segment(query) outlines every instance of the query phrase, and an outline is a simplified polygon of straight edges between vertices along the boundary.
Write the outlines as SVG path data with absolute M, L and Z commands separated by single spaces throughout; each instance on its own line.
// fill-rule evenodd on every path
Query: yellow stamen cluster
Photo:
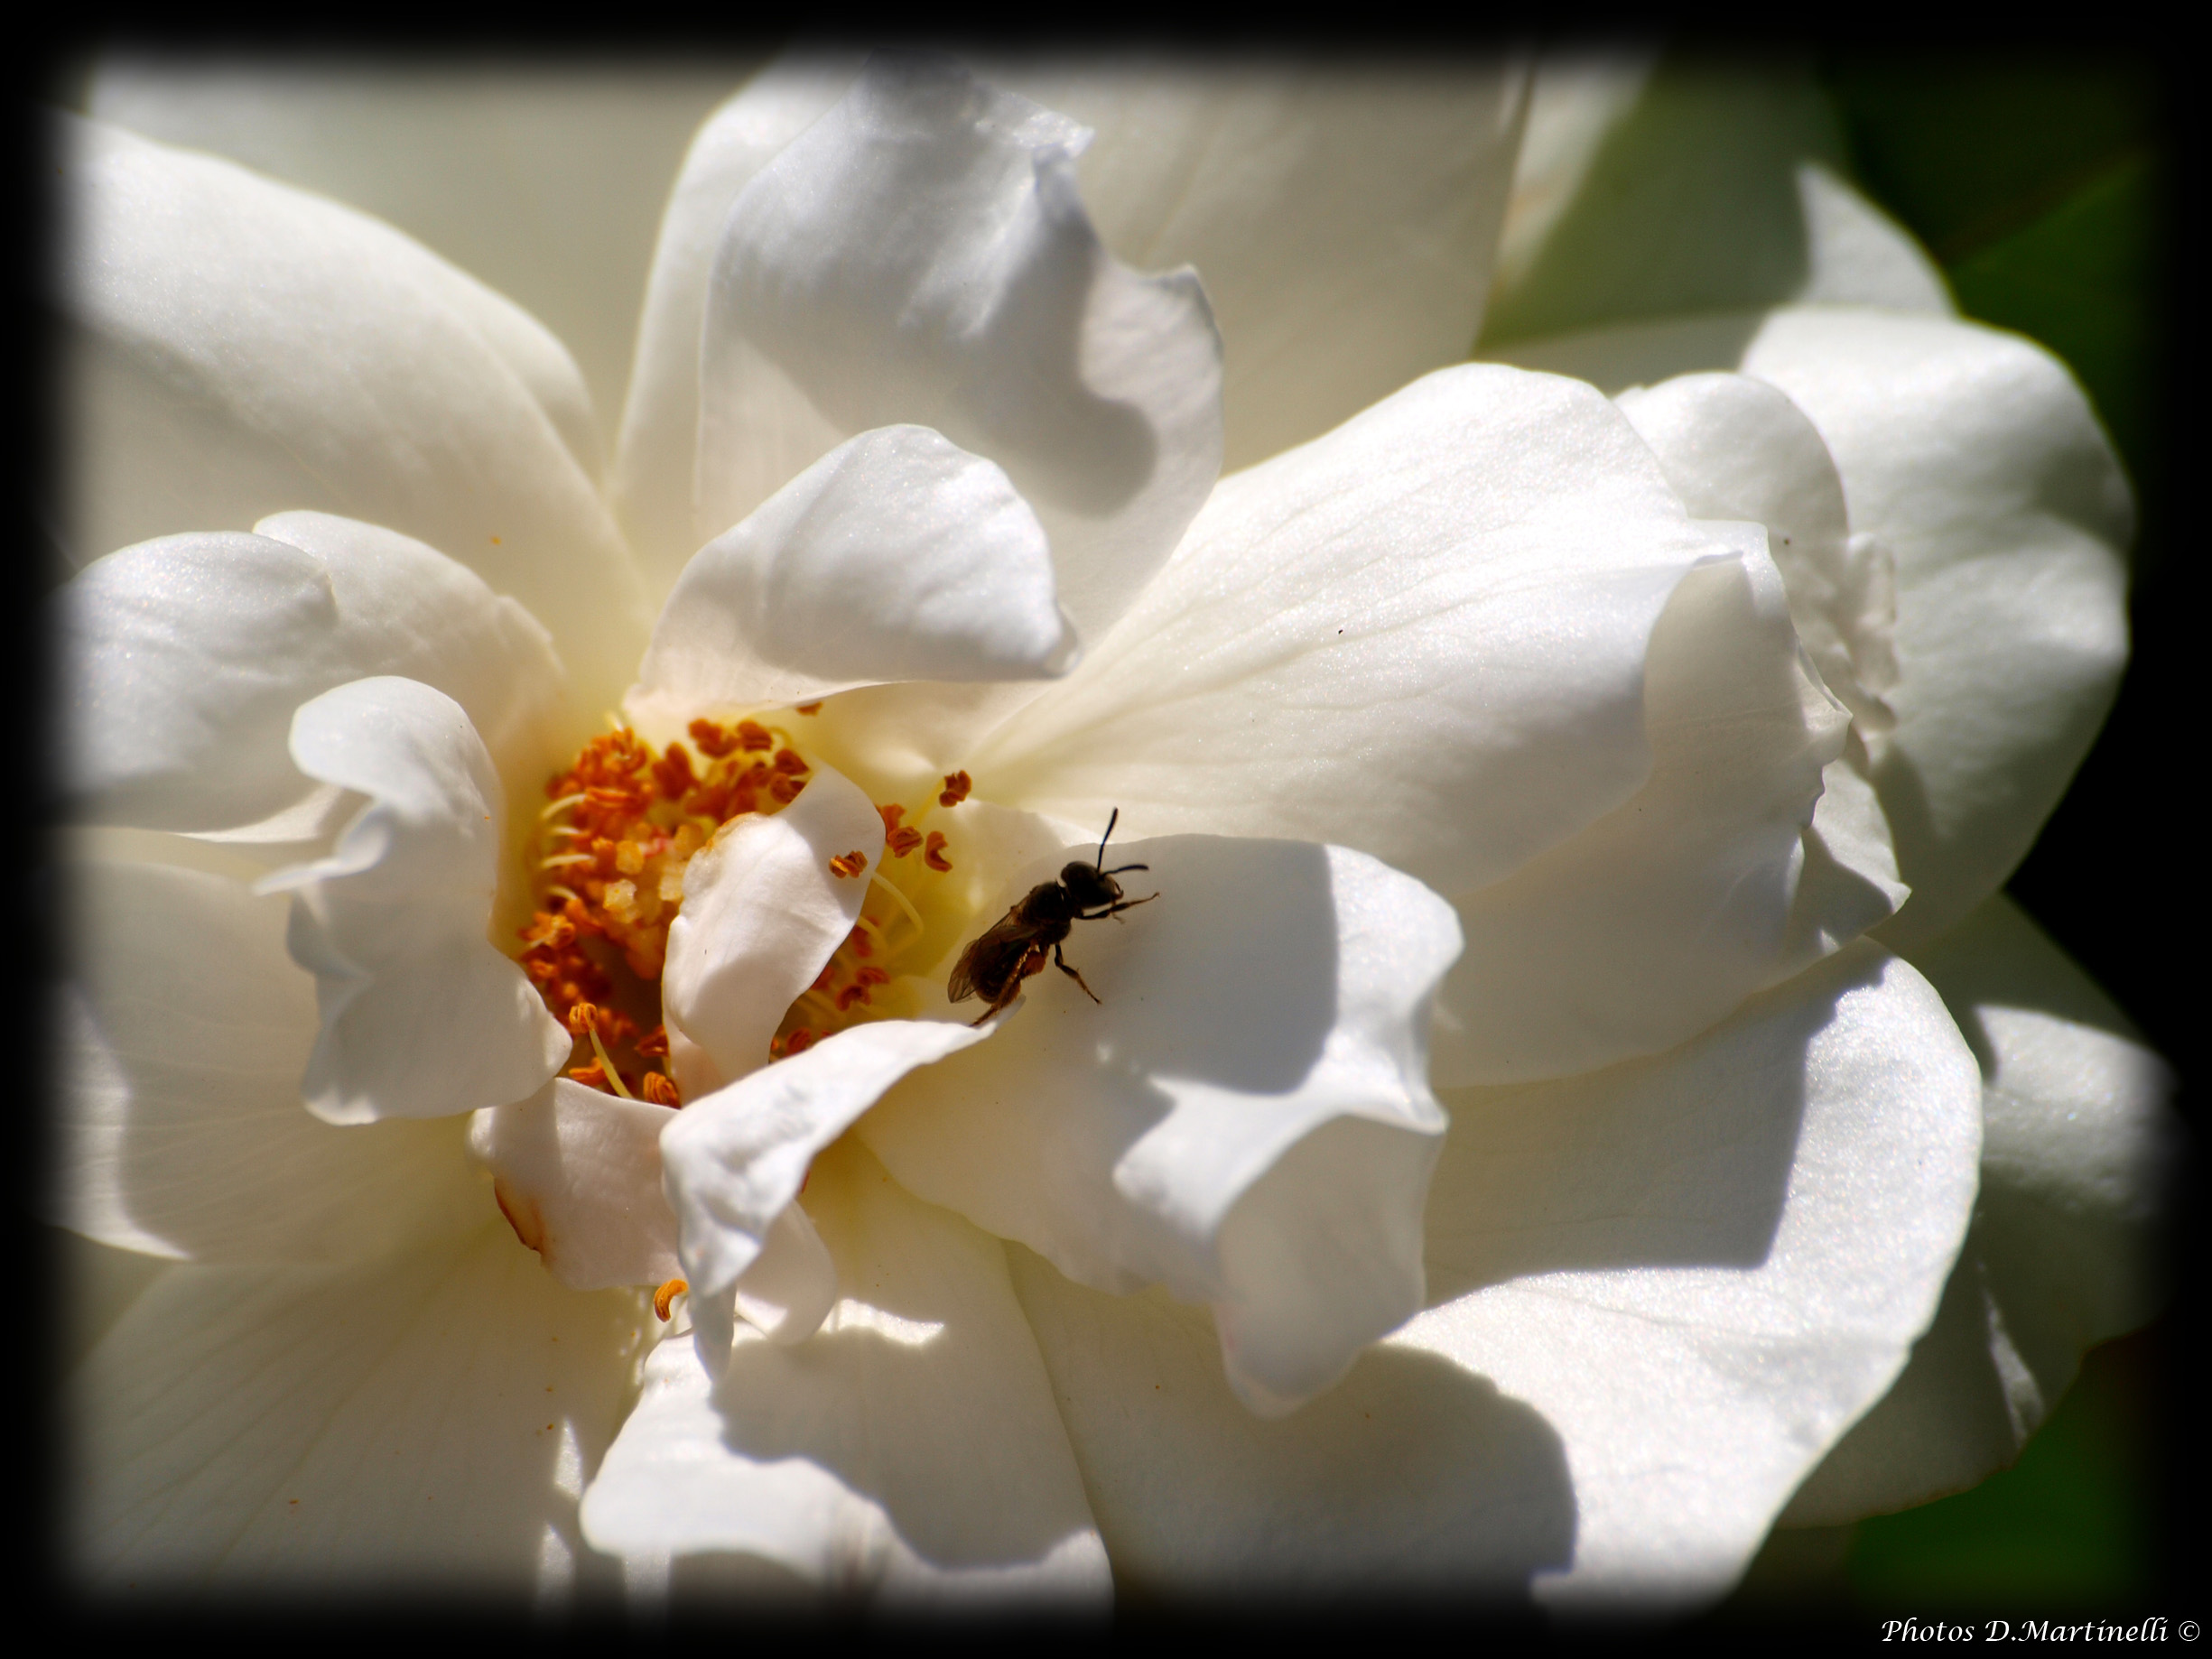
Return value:
M 648 1029 L 617 1005 L 627 1002 L 641 1015 L 656 1005 L 669 925 L 681 909 L 684 867 L 723 826 L 749 813 L 774 813 L 797 798 L 813 771 L 786 731 L 748 718 L 726 726 L 702 718 L 687 728 L 699 759 L 679 740 L 659 752 L 626 727 L 587 741 L 571 765 L 550 780 L 530 868 L 539 907 L 520 933 L 524 969 L 577 1041 L 567 1075 L 590 1086 L 674 1108 L 683 1102 L 667 1068 L 668 1039 L 664 1026 Z M 925 927 L 911 897 L 886 871 L 920 848 L 920 866 L 939 876 L 951 870 L 945 835 L 905 824 L 906 806 L 880 806 L 888 835 L 880 869 L 857 848 L 830 859 L 830 871 L 841 879 L 866 880 L 868 889 L 857 923 L 813 984 L 789 1010 L 769 1050 L 775 1059 L 800 1052 L 824 1034 L 862 1018 L 875 989 L 890 982 L 889 963 L 921 938 Z M 937 803 L 951 807 L 967 796 L 971 781 L 961 772 L 947 776 Z

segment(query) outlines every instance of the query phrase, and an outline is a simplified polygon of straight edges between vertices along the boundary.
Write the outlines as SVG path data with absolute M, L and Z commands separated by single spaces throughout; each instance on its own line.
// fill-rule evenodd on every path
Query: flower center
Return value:
M 545 787 L 549 798 L 526 851 L 534 913 L 519 932 L 523 969 L 576 1040 L 567 1075 L 592 1088 L 673 1107 L 683 1104 L 670 1069 L 658 991 L 670 925 L 681 911 L 685 867 L 727 826 L 748 815 L 778 813 L 804 790 L 815 768 L 786 728 L 751 718 L 690 721 L 691 746 L 674 739 L 661 751 L 609 716 L 611 730 L 590 738 Z M 950 918 L 937 883 L 953 868 L 943 832 L 920 827 L 934 809 L 957 807 L 972 787 L 962 771 L 919 803 L 878 803 L 887 833 L 878 869 L 858 849 L 831 860 L 833 874 L 869 884 L 855 926 L 785 1015 L 768 1048 L 771 1060 L 799 1052 L 832 1032 L 883 1014 L 874 1003 L 898 971 L 923 968 L 946 947 Z

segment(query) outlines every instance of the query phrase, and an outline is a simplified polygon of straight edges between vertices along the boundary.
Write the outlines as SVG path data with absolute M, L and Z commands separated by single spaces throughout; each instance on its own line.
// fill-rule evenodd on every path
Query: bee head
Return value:
M 1112 874 L 1102 872 L 1088 863 L 1077 861 L 1065 864 L 1061 873 L 1061 883 L 1079 907 L 1086 909 L 1120 901 L 1123 892 Z

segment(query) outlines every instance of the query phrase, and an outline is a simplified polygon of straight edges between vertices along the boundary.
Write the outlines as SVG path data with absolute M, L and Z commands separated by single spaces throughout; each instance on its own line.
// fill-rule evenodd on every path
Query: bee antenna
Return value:
M 1102 872 L 1103 849 L 1118 820 L 1119 812 L 1117 806 L 1111 813 L 1107 830 L 1101 837 L 1094 868 Z

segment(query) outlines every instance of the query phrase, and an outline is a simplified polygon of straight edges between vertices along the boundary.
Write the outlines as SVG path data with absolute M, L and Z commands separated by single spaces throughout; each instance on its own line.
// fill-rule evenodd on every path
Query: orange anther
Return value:
M 576 1036 L 582 1037 L 599 1026 L 603 1018 L 602 1012 L 597 1006 L 586 1001 L 580 1001 L 569 1009 L 565 1022 L 568 1029 Z
M 557 960 L 534 957 L 525 960 L 523 964 L 526 976 L 542 987 L 557 978 L 562 970 L 562 964 Z
M 567 1070 L 566 1075 L 590 1088 L 611 1093 L 604 1066 L 596 1059 L 585 1065 Z
M 863 986 L 872 986 L 888 983 L 891 977 L 884 969 L 872 966 L 862 966 L 856 971 L 855 983 Z
M 593 784 L 587 787 L 585 792 L 588 801 L 595 805 L 617 808 L 635 811 L 641 810 L 646 803 L 643 798 L 634 790 L 625 787 Z
M 865 986 L 856 983 L 839 992 L 836 997 L 836 1006 L 841 1012 L 849 1011 L 855 1003 L 867 1004 L 870 1001 L 869 990 Z
M 682 1104 L 681 1093 L 674 1080 L 659 1071 L 647 1071 L 643 1078 L 642 1097 L 648 1102 L 671 1108 L 680 1108 Z
M 943 856 L 943 850 L 946 845 L 946 838 L 942 832 L 932 830 L 927 836 L 924 856 L 925 863 L 931 868 L 941 873 L 948 872 L 954 867 Z
M 813 1046 L 816 1040 L 816 1033 L 803 1027 L 795 1029 L 785 1036 L 772 1039 L 769 1047 L 772 1059 L 780 1059 L 797 1054 Z
M 787 776 L 777 776 L 772 780 L 768 786 L 768 792 L 775 800 L 787 805 L 796 798 L 805 786 L 805 779 Z
M 859 957 L 865 958 L 872 955 L 873 944 L 866 930 L 857 924 L 850 932 L 845 942 Z
M 736 746 L 736 742 L 727 729 L 710 720 L 701 718 L 692 720 L 688 727 L 689 733 L 704 755 L 711 758 L 719 758 L 730 753 Z
M 657 1288 L 653 1298 L 653 1305 L 657 1318 L 665 1322 L 672 1317 L 671 1309 L 674 1297 L 689 1290 L 687 1282 L 681 1278 L 671 1278 Z
M 795 776 L 803 775 L 811 771 L 811 767 L 796 751 L 786 747 L 777 751 L 774 757 L 774 770 L 780 774 Z
M 817 992 L 827 992 L 832 981 L 834 969 L 834 960 L 825 965 L 810 988 Z
M 858 848 L 832 857 L 829 861 L 829 867 L 833 875 L 847 879 L 857 877 L 865 870 L 868 862 L 866 854 Z
M 635 1045 L 635 1052 L 643 1058 L 657 1058 L 666 1055 L 670 1051 L 669 1037 L 665 1024 L 660 1024 L 640 1036 Z
M 903 804 L 894 803 L 887 805 L 878 803 L 876 809 L 882 819 L 888 834 L 898 828 L 906 810 Z
M 939 804 L 948 808 L 957 806 L 968 797 L 972 788 L 972 781 L 967 771 L 962 770 L 945 776 L 943 789 L 939 797 Z
M 902 826 L 890 830 L 887 839 L 887 846 L 893 857 L 903 857 L 923 844 L 923 833 L 910 827 Z
M 688 752 L 680 742 L 671 742 L 663 759 L 652 765 L 652 774 L 661 794 L 669 800 L 679 800 L 692 788 L 696 781 Z
M 774 746 L 774 737 L 767 728 L 755 721 L 748 719 L 740 721 L 737 728 L 737 735 L 744 749 L 749 752 L 765 751 Z

